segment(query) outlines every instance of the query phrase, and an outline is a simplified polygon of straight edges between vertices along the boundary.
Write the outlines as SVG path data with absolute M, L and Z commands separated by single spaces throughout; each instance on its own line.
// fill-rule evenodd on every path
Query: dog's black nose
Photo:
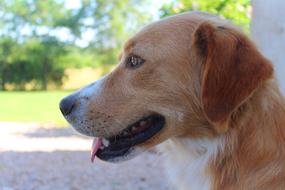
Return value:
M 60 105 L 60 109 L 63 115 L 65 116 L 71 113 L 72 111 L 75 107 L 75 97 L 71 95 L 72 96 L 68 96 L 61 100 Z

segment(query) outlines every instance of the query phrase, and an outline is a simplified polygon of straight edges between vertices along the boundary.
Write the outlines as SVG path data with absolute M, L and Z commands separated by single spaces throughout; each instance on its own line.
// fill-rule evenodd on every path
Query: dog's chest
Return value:
M 178 190 L 207 190 L 211 189 L 211 177 L 208 170 L 209 162 L 215 155 L 219 146 L 219 143 L 215 141 L 203 140 L 183 140 L 173 139 L 164 143 L 160 146 L 160 150 L 164 153 L 165 164 L 166 170 L 169 176 L 171 181 L 177 186 Z

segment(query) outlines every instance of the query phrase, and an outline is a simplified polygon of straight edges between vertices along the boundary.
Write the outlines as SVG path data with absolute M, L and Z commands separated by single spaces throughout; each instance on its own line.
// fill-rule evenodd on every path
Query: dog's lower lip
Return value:
M 141 119 L 128 127 L 119 135 L 118 136 L 109 138 L 109 145 L 97 151 L 96 155 L 99 159 L 107 161 L 110 160 L 114 159 L 114 158 L 126 155 L 131 149 L 134 146 L 142 143 L 148 140 L 159 132 L 163 127 L 165 123 L 165 119 L 162 115 L 154 114 L 142 119 Z M 134 129 L 132 128 L 136 128 L 133 135 L 130 130 Z M 122 134 L 125 132 L 129 132 L 129 134 Z M 145 124 L 141 126 L 137 124 Z

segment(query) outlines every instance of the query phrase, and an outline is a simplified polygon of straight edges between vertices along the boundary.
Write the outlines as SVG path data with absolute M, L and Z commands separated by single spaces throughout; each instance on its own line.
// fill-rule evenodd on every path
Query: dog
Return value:
M 108 162 L 118 162 L 130 159 L 157 145 L 165 155 L 167 169 L 171 179 L 180 190 L 277 190 L 285 189 L 285 102 L 274 76 L 274 68 L 270 61 L 263 56 L 251 40 L 237 28 L 227 21 L 211 14 L 199 12 L 191 12 L 171 16 L 146 26 L 126 42 L 119 58 L 119 64 L 114 70 L 99 80 L 83 88 L 64 98 L 60 104 L 60 108 L 67 121 L 80 133 L 94 138 L 91 158 L 92 162 L 95 157 Z

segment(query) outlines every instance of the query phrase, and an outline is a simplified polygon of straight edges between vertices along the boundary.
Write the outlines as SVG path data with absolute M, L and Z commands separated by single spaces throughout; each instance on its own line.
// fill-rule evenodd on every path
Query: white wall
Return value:
M 275 71 L 281 87 L 284 94 L 285 94 L 285 0 L 250 0 L 253 8 L 253 14 L 251 28 L 251 37 L 256 43 L 259 48 L 267 58 L 268 58 L 274 63 L 275 67 Z

